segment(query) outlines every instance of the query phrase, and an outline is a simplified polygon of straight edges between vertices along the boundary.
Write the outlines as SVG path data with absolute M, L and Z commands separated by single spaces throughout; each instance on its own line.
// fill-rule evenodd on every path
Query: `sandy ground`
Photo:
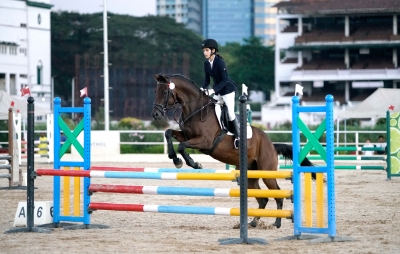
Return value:
M 400 253 L 400 243 L 398 236 L 400 229 L 400 197 L 398 193 L 400 180 L 395 178 L 391 181 L 385 181 L 387 175 L 382 171 L 336 171 L 337 235 L 350 236 L 357 240 L 353 242 L 347 242 L 316 244 L 310 244 L 306 241 L 275 241 L 276 238 L 293 235 L 292 221 L 284 219 L 280 229 L 249 229 L 248 236 L 266 239 L 270 245 L 219 245 L 218 239 L 239 237 L 239 230 L 232 227 L 239 221 L 239 217 L 125 212 L 97 211 L 92 214 L 92 223 L 109 225 L 110 229 L 95 229 L 71 231 L 56 229 L 49 234 L 32 233 L 0 234 L 0 253 L 147 253 L 312 253 Z M 211 206 L 216 207 L 239 207 L 239 198 L 168 196 L 120 194 L 95 193 L 91 201 L 122 203 Z M 140 185 L 237 188 L 237 183 L 226 181 L 174 181 L 111 179 L 92 179 L 92 183 L 104 183 Z M 4 232 L 12 228 L 15 212 L 19 201 L 26 201 L 26 191 L 18 190 L 0 190 L 0 231 Z M 35 201 L 52 200 L 52 177 L 38 177 L 35 183 Z M 139 166 L 150 167 L 172 167 L 172 163 L 144 163 Z M 202 163 L 205 168 L 225 169 L 225 165 L 218 163 Z M 278 180 L 282 189 L 291 189 L 290 181 Z M 127 163 L 103 163 L 100 165 L 131 166 Z M 292 203 L 288 200 L 284 201 L 284 209 L 292 209 Z M 36 164 L 34 168 L 53 168 L 48 164 Z M 249 197 L 249 207 L 257 207 L 255 199 Z M 272 198 L 266 208 L 275 209 L 275 202 Z M 275 218 L 262 218 L 265 223 L 272 224 Z M 8 186 L 6 179 L 0 179 L 0 187 Z

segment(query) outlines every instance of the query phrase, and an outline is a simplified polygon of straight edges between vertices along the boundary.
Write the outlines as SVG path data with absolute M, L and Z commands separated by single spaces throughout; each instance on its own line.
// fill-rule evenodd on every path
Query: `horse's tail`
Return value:
M 274 147 L 278 155 L 282 155 L 285 159 L 288 159 L 293 160 L 293 149 L 292 145 L 273 143 Z M 316 166 L 307 158 L 303 158 L 305 159 L 301 162 L 301 166 Z M 315 181 L 316 177 L 316 173 L 312 173 L 312 177 Z

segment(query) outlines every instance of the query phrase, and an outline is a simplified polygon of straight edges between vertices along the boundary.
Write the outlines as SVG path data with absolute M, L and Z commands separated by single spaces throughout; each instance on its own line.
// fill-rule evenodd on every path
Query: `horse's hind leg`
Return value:
M 251 189 L 261 189 L 259 185 L 259 179 L 248 179 L 248 188 Z M 269 200 L 268 198 L 256 198 L 257 201 L 259 205 L 258 209 L 265 209 L 266 206 Z M 252 221 L 250 222 L 250 226 L 255 227 L 257 227 L 257 225 L 260 219 L 260 217 L 254 217 Z
M 265 179 L 264 177 L 263 181 L 270 190 L 280 190 L 280 188 L 277 183 L 277 180 L 275 179 Z M 278 210 L 282 210 L 283 206 L 283 199 L 281 198 L 275 198 L 277 204 L 277 208 Z M 272 224 L 278 228 L 282 227 L 281 226 L 281 218 L 279 217 L 277 217 L 275 222 L 276 223 Z
M 189 154 L 185 152 L 186 147 L 187 149 L 187 144 L 189 141 L 187 142 L 183 142 L 178 145 L 178 152 L 181 154 L 187 165 L 193 168 L 197 169 L 201 169 L 202 167 L 202 165 L 200 163 L 196 162 L 191 158 Z
M 179 141 L 180 141 L 180 138 L 183 142 L 183 136 L 181 132 L 180 131 L 176 131 L 171 129 L 167 129 L 165 133 L 165 136 L 167 143 L 168 157 L 173 160 L 173 162 L 176 167 L 177 168 L 181 168 L 183 164 L 182 160 L 179 158 L 178 158 L 173 146 L 172 140 L 172 136 L 173 137 Z

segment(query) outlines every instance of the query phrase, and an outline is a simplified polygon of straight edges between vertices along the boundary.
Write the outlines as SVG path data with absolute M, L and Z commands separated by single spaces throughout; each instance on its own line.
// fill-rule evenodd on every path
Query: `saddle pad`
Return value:
M 221 107 L 217 104 L 215 107 L 215 113 L 219 123 L 221 130 L 223 127 L 222 128 L 221 117 Z M 247 139 L 250 139 L 252 136 L 252 130 L 251 126 L 247 121 Z M 231 136 L 235 135 L 233 133 L 229 132 L 227 132 L 227 135 Z

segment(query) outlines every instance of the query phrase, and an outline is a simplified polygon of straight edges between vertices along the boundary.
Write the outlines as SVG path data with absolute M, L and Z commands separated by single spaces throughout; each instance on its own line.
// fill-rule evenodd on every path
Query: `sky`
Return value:
M 107 7 L 108 11 L 117 14 L 125 14 L 133 16 L 139 16 L 156 15 L 156 0 L 107 0 Z M 52 11 L 72 11 L 82 13 L 88 13 L 103 12 L 103 0 L 50 0 L 50 2 L 53 6 Z

